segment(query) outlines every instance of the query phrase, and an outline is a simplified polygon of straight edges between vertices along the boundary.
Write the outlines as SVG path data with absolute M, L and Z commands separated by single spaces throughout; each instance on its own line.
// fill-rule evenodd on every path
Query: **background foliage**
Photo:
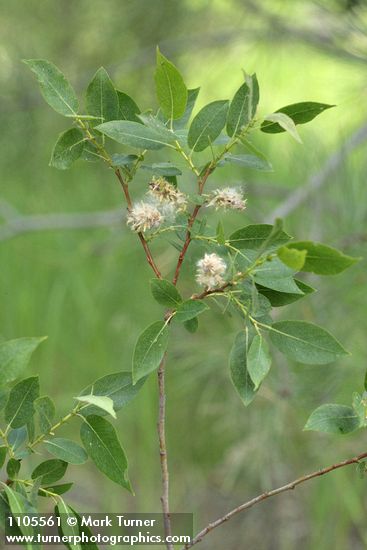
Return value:
M 352 133 L 366 124 L 367 11 L 364 2 L 331 1 L 229 1 L 109 0 L 102 5 L 96 0 L 51 3 L 21 0 L 9 3 L 2 1 L 3 29 L 0 45 L 0 74 L 2 94 L 1 132 L 1 213 L 9 216 L 9 203 L 22 214 L 93 212 L 114 209 L 121 204 L 120 190 L 105 168 L 81 163 L 65 174 L 48 167 L 49 145 L 68 124 L 47 110 L 29 73 L 20 62 L 21 58 L 46 57 L 59 65 L 79 91 L 86 86 L 98 65 L 105 65 L 118 86 L 135 97 L 143 108 L 151 103 L 154 90 L 151 84 L 156 43 L 180 67 L 190 88 L 204 82 L 198 108 L 218 96 L 227 97 L 241 82 L 240 65 L 250 73 L 256 70 L 263 93 L 262 103 L 264 110 L 307 99 L 338 105 L 301 131 L 305 147 L 282 135 L 276 139 L 262 135 L 261 148 L 273 162 L 275 173 L 265 174 L 229 167 L 216 174 L 213 187 L 234 179 L 246 186 L 249 201 L 244 223 L 273 221 L 273 208 L 285 203 L 295 189 L 307 185 L 309 178 L 321 171 L 330 157 Z M 227 372 L 227 357 L 237 327 L 229 320 L 203 313 L 202 330 L 194 336 L 195 350 L 187 355 L 185 334 L 176 337 L 168 373 L 168 443 L 170 448 L 173 510 L 194 511 L 200 525 L 251 495 L 313 469 L 364 450 L 360 432 L 341 438 L 300 430 L 312 410 L 322 402 L 350 403 L 351 391 L 363 381 L 366 354 L 364 285 L 366 281 L 366 262 L 362 262 L 344 275 L 316 281 L 319 293 L 293 306 L 297 317 L 328 327 L 354 354 L 337 365 L 314 367 L 292 365 L 280 357 L 254 407 L 245 410 L 232 391 Z M 0 242 L 1 334 L 4 340 L 25 335 L 47 334 L 49 338 L 34 355 L 30 375 L 39 371 L 43 390 L 53 395 L 61 408 L 70 409 L 70 397 L 96 377 L 130 367 L 136 335 L 159 314 L 160 308 L 153 303 L 146 281 L 150 274 L 138 246 L 119 224 L 111 228 L 30 232 Z M 215 534 L 217 547 L 237 548 L 242 544 L 261 549 L 320 548 L 326 549 L 365 548 L 366 542 L 364 483 L 352 469 L 342 470 L 254 510 Z M 344 159 L 338 169 L 328 175 L 323 186 L 287 216 L 286 229 L 299 237 L 321 240 L 357 256 L 366 256 L 366 142 Z M 91 466 L 71 495 L 78 510 L 147 511 L 158 510 L 159 475 L 155 432 L 156 414 L 156 388 L 153 376 L 137 397 L 121 414 L 118 429 L 130 460 L 130 473 L 137 496 L 117 494 Z M 171 260 L 162 248 L 160 264 Z M 232 230 L 224 215 L 222 220 L 228 231 Z M 232 222 L 239 227 L 243 213 Z M 137 197 L 145 184 L 136 186 Z M 210 538 L 201 547 L 211 548 Z

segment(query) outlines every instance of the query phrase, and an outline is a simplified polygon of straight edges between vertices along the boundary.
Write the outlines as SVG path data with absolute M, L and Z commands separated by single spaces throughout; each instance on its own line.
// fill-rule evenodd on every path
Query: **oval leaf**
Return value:
M 199 152 L 210 146 L 219 135 L 224 127 L 225 125 L 229 104 L 228 100 L 221 100 L 212 102 L 201 109 L 194 118 L 191 124 L 188 135 L 188 144 L 190 148 L 197 152 Z
M 187 300 L 178 306 L 174 319 L 179 322 L 185 322 L 189 321 L 210 308 L 202 301 L 198 300 Z
M 132 492 L 127 472 L 127 459 L 123 449 L 119 441 L 114 428 L 105 418 L 96 415 L 92 415 L 85 418 L 81 428 L 80 436 L 86 451 L 95 464 L 97 468 L 111 480 Z
M 46 485 L 54 483 L 63 477 L 68 467 L 68 463 L 64 461 L 56 459 L 49 459 L 39 464 L 33 471 L 31 475 L 32 479 L 42 478 L 42 484 Z
M 227 134 L 231 137 L 241 133 L 242 129 L 251 122 L 255 115 L 259 99 L 259 89 L 256 76 L 255 74 L 251 76 L 248 75 L 245 83 L 238 89 L 231 102 L 228 113 L 226 130 L 227 128 Z
M 85 143 L 85 139 L 82 132 L 76 128 L 72 128 L 67 130 L 60 135 L 53 149 L 49 165 L 55 168 L 62 170 L 69 169 L 74 162 L 80 157 L 83 151 Z
M 310 430 L 336 434 L 346 434 L 354 431 L 360 427 L 360 419 L 352 407 L 334 404 L 325 404 L 313 411 L 306 424 L 303 430 Z
M 81 396 L 91 394 L 95 394 L 99 396 L 106 396 L 113 400 L 113 407 L 115 411 L 119 410 L 133 399 L 139 391 L 145 382 L 145 378 L 141 379 L 137 384 L 133 385 L 131 372 L 126 372 L 122 371 L 104 376 L 93 383 L 93 385 L 87 387 L 81 394 Z M 108 414 L 103 409 L 91 405 L 81 410 L 80 412 L 83 416 L 92 415 L 103 415 Z
M 334 337 L 324 329 L 314 324 L 303 321 L 281 321 L 273 324 L 270 331 L 270 337 L 274 345 L 283 353 L 292 359 L 307 364 L 327 364 L 332 362 L 342 356 L 348 355 L 348 353 Z
M 175 286 L 170 282 L 166 280 L 162 279 L 155 279 L 157 278 L 151 280 L 151 291 L 154 298 L 161 305 L 174 308 L 178 306 L 182 301 L 180 294 Z
M 157 47 L 157 64 L 155 74 L 156 92 L 160 107 L 165 115 L 171 120 L 180 118 L 184 113 L 187 105 L 188 93 L 185 83 L 180 73 L 172 63 L 162 55 Z
M 288 245 L 288 248 L 300 251 L 304 250 L 308 253 L 301 271 L 312 272 L 321 275 L 330 275 L 339 274 L 355 263 L 359 261 L 359 258 L 354 258 L 350 256 L 346 255 L 334 248 L 323 244 L 310 241 L 297 241 Z
M 140 122 L 139 118 L 135 115 L 140 114 L 140 109 L 132 98 L 127 94 L 116 89 L 116 91 L 118 97 L 119 107 L 119 114 L 118 119 L 132 121 L 141 123 Z
M 299 250 L 285 246 L 282 246 L 277 251 L 277 255 L 280 260 L 287 266 L 296 271 L 300 271 L 305 263 L 307 252 L 306 250 Z
M 126 121 L 112 121 L 96 126 L 96 129 L 119 143 L 140 149 L 146 149 L 153 150 L 162 148 L 166 146 L 173 147 L 172 144 L 177 138 L 175 135 L 167 130 L 163 132 L 133 121 Z
M 187 103 L 185 111 L 182 117 L 174 121 L 174 129 L 179 130 L 185 128 L 191 116 L 193 109 L 195 105 L 198 94 L 199 94 L 200 88 L 193 89 L 189 89 L 187 97 Z
M 76 116 L 79 108 L 78 100 L 73 89 L 61 71 L 52 63 L 46 60 L 40 59 L 30 59 L 23 62 L 35 73 L 39 83 L 42 95 L 48 104 L 57 112 L 65 116 Z
M 39 397 L 39 381 L 38 377 L 31 377 L 21 381 L 13 387 L 10 393 L 8 402 L 5 408 L 5 420 L 14 428 L 19 428 L 27 424 L 34 413 L 34 401 Z
M 261 171 L 272 171 L 273 169 L 272 165 L 264 158 L 259 157 L 255 155 L 249 154 L 229 154 L 224 157 L 224 161 L 228 163 L 237 164 L 248 168 L 255 169 Z
M 0 385 L 11 382 L 21 375 L 28 364 L 32 354 L 36 350 L 40 343 L 44 341 L 47 337 L 26 337 L 3 342 L 0 345 Z
M 256 389 L 247 369 L 247 355 L 250 344 L 248 334 L 242 330 L 236 337 L 230 355 L 229 363 L 232 382 L 245 406 L 250 405 L 256 394 Z
M 4 488 L 12 514 L 17 515 L 36 513 L 29 501 L 21 494 L 13 490 L 10 486 L 5 486 Z M 20 522 L 19 528 L 21 532 L 24 536 L 32 536 L 34 533 L 33 529 L 30 525 L 26 525 L 22 522 Z M 31 549 L 38 546 L 29 544 L 26 546 Z
M 52 429 L 53 422 L 55 415 L 55 406 L 51 398 L 47 396 L 43 396 L 35 400 L 34 405 L 35 409 L 38 414 L 39 422 L 40 433 L 43 434 L 47 433 Z
M 72 509 L 67 505 L 61 497 L 58 499 L 58 503 L 55 507 L 55 515 L 60 518 L 59 533 L 69 538 L 70 542 L 71 541 L 79 540 L 75 537 L 79 537 L 79 529 L 78 520 Z M 66 544 L 69 550 L 81 550 L 82 548 L 80 544 L 71 542 Z
M 289 116 L 283 113 L 277 112 L 279 113 L 274 113 L 266 116 L 265 119 L 267 121 L 275 122 L 292 136 L 298 143 L 303 143 L 299 135 L 294 122 Z
M 167 348 L 169 332 L 167 324 L 162 321 L 157 321 L 148 327 L 139 337 L 135 347 L 133 359 L 133 383 L 136 384 L 139 380 L 158 368 L 161 361 Z
M 83 403 L 92 405 L 104 411 L 109 414 L 116 419 L 116 414 L 114 410 L 113 404 L 113 400 L 106 396 L 102 396 L 91 394 L 90 395 L 80 396 L 75 398 Z
M 62 438 L 53 438 L 50 440 L 45 440 L 44 444 L 48 452 L 53 455 L 59 459 L 68 463 L 77 465 L 82 464 L 86 462 L 88 457 L 86 453 L 82 447 L 76 443 L 70 440 Z
M 96 73 L 88 86 L 86 94 L 86 107 L 89 114 L 99 118 L 101 122 L 105 122 L 118 119 L 119 111 L 119 102 L 117 94 L 113 84 L 106 70 L 102 66 Z
M 267 344 L 263 337 L 257 334 L 254 337 L 249 348 L 247 356 L 247 370 L 254 384 L 254 389 L 257 390 L 263 380 L 267 375 L 271 366 L 271 358 Z
M 303 124 L 310 121 L 327 109 L 334 107 L 335 106 L 316 102 L 302 102 L 286 106 L 276 111 L 278 113 L 284 113 L 293 120 L 294 124 Z M 278 133 L 283 132 L 286 130 L 276 122 L 264 121 L 261 126 L 261 131 L 268 133 Z
M 271 242 L 268 241 L 274 229 L 274 226 L 267 224 L 252 224 L 235 231 L 230 237 L 230 244 L 238 249 L 258 249 L 268 242 L 271 249 L 282 245 L 289 241 L 291 238 L 284 230 L 280 230 Z
M 256 285 L 259 292 L 267 298 L 273 307 L 279 307 L 287 305 L 296 301 L 302 298 L 306 295 L 314 292 L 316 290 L 302 281 L 294 279 L 294 281 L 298 288 L 303 294 L 295 293 L 297 294 L 280 292 L 273 289 L 267 288 L 259 284 Z

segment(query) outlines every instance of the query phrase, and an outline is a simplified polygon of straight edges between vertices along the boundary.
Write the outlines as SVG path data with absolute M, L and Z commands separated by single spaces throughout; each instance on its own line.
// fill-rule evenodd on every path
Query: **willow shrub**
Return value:
M 245 175 L 248 169 L 270 171 L 271 163 L 251 144 L 254 133 L 278 134 L 285 132 L 300 143 L 298 126 L 309 122 L 332 105 L 308 102 L 288 105 L 264 117 L 258 115 L 259 87 L 256 75 L 244 74 L 243 82 L 231 100 L 215 99 L 192 116 L 200 88 L 188 89 L 179 70 L 158 51 L 155 82 L 158 107 L 142 112 L 133 98 L 117 89 L 104 68 L 98 70 L 87 88 L 83 110 L 71 85 L 59 69 L 46 60 L 33 59 L 24 61 L 37 78 L 44 100 L 59 114 L 69 119 L 72 126 L 59 136 L 52 152 L 50 165 L 61 170 L 69 169 L 78 160 L 103 162 L 117 178 L 126 199 L 128 231 L 137 236 L 154 274 L 150 284 L 152 296 L 162 307 L 162 317 L 146 328 L 137 339 L 131 370 L 105 375 L 72 399 L 70 413 L 56 421 L 55 405 L 50 397 L 41 395 L 38 377 L 21 378 L 32 354 L 44 338 L 21 338 L 0 344 L 0 407 L 3 411 L 1 432 L 0 465 L 6 465 L 7 479 L 2 485 L 0 504 L 3 512 L 36 511 L 39 499 L 46 496 L 55 502 L 57 512 L 76 513 L 65 503 L 64 496 L 73 484 L 63 480 L 69 464 L 83 465 L 89 458 L 106 477 L 131 492 L 126 455 L 112 424 L 117 412 L 135 397 L 148 377 L 159 369 L 162 376 L 168 345 L 174 346 L 176 325 L 183 324 L 188 332 L 188 354 L 190 334 L 199 329 L 199 317 L 211 307 L 212 299 L 223 302 L 224 310 L 237 318 L 238 330 L 229 359 L 229 375 L 234 385 L 234 398 L 240 398 L 246 407 L 253 402 L 271 367 L 273 346 L 293 361 L 320 366 L 336 361 L 349 353 L 325 328 L 302 320 L 272 320 L 272 311 L 307 297 L 315 291 L 301 277 L 308 272 L 324 276 L 340 274 L 357 260 L 325 244 L 292 238 L 285 230 L 282 222 L 243 225 L 230 235 L 226 235 L 223 225 L 211 226 L 213 210 L 244 211 L 247 201 L 240 187 L 221 187 L 208 192 L 205 185 L 214 172 L 229 164 L 242 166 Z M 352 405 L 323 404 L 310 415 L 305 428 L 336 434 L 346 434 L 366 425 L 366 403 L 363 395 L 355 394 Z M 170 273 L 162 273 L 151 251 L 151 242 L 161 238 L 177 250 L 177 260 Z M 182 266 L 193 240 L 202 253 L 191 276 L 191 291 L 182 295 L 178 285 Z M 57 429 L 69 420 L 80 423 L 80 442 L 58 437 Z M 131 183 L 139 171 L 147 182 L 145 195 L 137 199 Z M 165 456 L 164 419 L 160 416 L 160 454 Z M 32 472 L 28 466 L 28 458 L 36 452 L 40 462 Z M 188 179 L 197 181 L 196 193 L 188 193 Z M 161 377 L 160 397 L 164 399 L 165 392 Z M 168 513 L 168 484 L 164 512 Z M 109 153 L 110 145 L 119 152 Z

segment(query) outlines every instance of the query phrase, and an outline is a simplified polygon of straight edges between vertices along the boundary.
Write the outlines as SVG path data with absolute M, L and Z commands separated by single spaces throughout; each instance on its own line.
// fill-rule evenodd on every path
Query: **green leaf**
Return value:
M 103 157 L 94 144 L 87 140 L 85 140 L 83 150 L 81 154 L 80 158 L 88 162 L 96 162 L 100 160 L 104 160 Z
M 141 165 L 141 168 L 152 172 L 156 175 L 163 176 L 175 176 L 182 175 L 182 171 L 171 163 L 169 162 L 162 162 L 160 163 L 154 163 L 151 165 Z
M 159 304 L 167 307 L 171 307 L 175 308 L 182 302 L 182 298 L 176 287 L 170 282 L 168 280 L 155 278 L 151 280 L 151 291 L 154 298 Z
M 324 432 L 334 434 L 346 434 L 354 431 L 360 427 L 360 420 L 358 416 L 355 412 L 352 407 L 335 404 L 324 404 L 312 412 L 303 430 L 310 430 Z
M 14 452 L 18 451 L 27 440 L 28 433 L 26 425 L 24 425 L 21 427 L 16 429 L 12 429 L 9 431 L 7 439 L 9 444 L 12 448 Z
M 0 470 L 4 464 L 7 454 L 7 450 L 8 450 L 6 446 L 0 446 Z
M 92 538 L 94 534 L 88 526 L 82 521 L 82 517 L 69 505 L 70 510 L 72 511 L 78 522 L 79 536 L 82 537 L 82 540 L 88 540 L 88 543 L 82 543 L 83 550 L 100 550 L 95 542 L 90 542 L 95 539 Z
M 282 246 L 277 251 L 277 255 L 280 260 L 287 266 L 291 268 L 296 271 L 300 271 L 305 263 L 307 252 L 306 250 L 299 250 L 285 246 Z
M 5 485 L 4 490 L 7 496 L 8 501 L 10 509 L 13 515 L 20 515 L 32 512 L 35 512 L 31 505 L 25 497 L 21 494 L 14 490 L 10 487 Z M 33 527 L 27 524 L 25 526 L 23 522 L 20 522 L 19 528 L 21 532 L 24 536 L 31 536 L 34 534 Z M 37 547 L 37 545 L 27 544 L 27 548 L 33 549 Z
M 116 89 L 116 91 L 118 97 L 119 107 L 119 114 L 118 119 L 137 122 L 140 123 L 139 118 L 135 115 L 140 114 L 140 109 L 132 98 L 127 94 Z
M 48 337 L 26 337 L 7 341 L 0 344 L 0 385 L 7 384 L 19 377 L 27 366 L 32 355 L 41 342 L 42 342 Z
M 247 75 L 246 82 L 238 89 L 231 102 L 228 113 L 226 130 L 227 128 L 227 134 L 231 137 L 241 133 L 242 129 L 248 125 L 255 116 L 257 107 L 259 100 L 259 88 L 256 76 L 256 74 L 251 76 Z
M 310 121 L 327 109 L 334 107 L 334 105 L 331 105 L 314 102 L 302 102 L 283 107 L 276 112 L 285 114 L 293 120 L 294 124 L 303 124 Z M 261 131 L 268 133 L 278 133 L 283 132 L 286 130 L 276 122 L 272 122 L 264 121 L 261 126 Z
M 298 288 L 304 294 L 296 293 L 285 293 L 274 290 L 263 286 L 258 284 L 256 285 L 260 293 L 266 297 L 270 302 L 273 307 L 279 307 L 287 305 L 296 301 L 315 291 L 315 289 L 301 281 L 294 278 L 294 281 Z
M 79 528 L 77 518 L 72 510 L 64 501 L 61 497 L 58 499 L 58 503 L 55 507 L 55 515 L 60 518 L 59 532 L 63 535 L 67 537 L 72 541 L 79 540 L 75 537 L 79 537 Z M 70 542 L 66 544 L 70 550 L 82 550 L 82 546 L 78 543 L 74 544 Z M 72 517 L 72 521 L 68 520 Z
M 84 389 L 81 395 L 95 394 L 101 396 L 107 396 L 113 400 L 114 411 L 118 411 L 135 397 L 145 382 L 145 378 L 141 379 L 137 384 L 133 385 L 131 372 L 126 372 L 122 371 L 104 376 L 96 381 L 90 386 Z M 98 415 L 105 416 L 106 412 L 98 407 L 92 405 L 82 409 L 80 412 L 83 416 L 92 415 Z
M 20 460 L 18 460 L 14 458 L 10 458 L 7 464 L 6 469 L 8 477 L 8 478 L 14 480 L 19 472 L 21 464 Z
M 330 363 L 343 356 L 348 355 L 348 353 L 334 337 L 324 329 L 314 324 L 303 321 L 281 321 L 273 324 L 270 331 L 270 337 L 274 345 L 283 353 L 292 359 L 307 364 L 311 364 L 318 365 Z
M 79 108 L 78 100 L 73 89 L 61 71 L 52 63 L 46 60 L 38 59 L 31 59 L 23 61 L 36 75 L 43 96 L 47 103 L 56 111 L 65 116 L 76 116 Z
M 55 407 L 54 403 L 50 397 L 46 396 L 42 396 L 35 400 L 34 405 L 35 409 L 38 414 L 39 422 L 40 433 L 43 434 L 48 433 L 51 429 L 55 415 Z
M 139 123 L 131 121 L 110 121 L 97 126 L 96 129 L 117 142 L 126 145 L 136 148 L 141 149 L 155 150 L 160 149 L 166 146 L 174 148 L 173 144 L 177 138 L 173 133 L 167 130 L 163 132 L 156 129 L 149 128 Z
M 256 270 L 253 275 L 253 278 L 256 283 L 279 292 L 285 293 L 298 294 L 302 295 L 303 294 L 299 287 L 294 280 L 293 276 L 295 271 L 293 270 L 282 263 L 279 259 L 274 257 L 261 265 Z
M 44 444 L 48 452 L 53 455 L 57 458 L 68 463 L 73 464 L 79 465 L 85 463 L 88 457 L 86 453 L 82 447 L 76 443 L 70 440 L 62 438 L 53 438 L 50 440 L 45 440 Z
M 249 154 L 228 154 L 224 157 L 224 161 L 228 163 L 235 164 L 249 168 L 255 169 L 261 171 L 273 171 L 272 165 L 264 158 L 259 157 L 255 155 Z
M 57 459 L 49 459 L 39 464 L 33 471 L 31 475 L 32 479 L 42 478 L 42 484 L 47 485 L 52 484 L 61 479 L 64 475 L 68 467 L 68 463 L 64 461 Z
M 92 415 L 85 418 L 81 428 L 81 439 L 85 449 L 99 470 L 107 476 L 111 480 L 132 492 L 127 472 L 127 459 L 119 441 L 114 428 L 105 418 L 96 415 Z
M 198 96 L 200 88 L 196 88 L 194 89 L 189 89 L 188 92 L 186 108 L 183 116 L 178 119 L 174 121 L 174 129 L 179 130 L 185 128 L 190 118 Z
M 196 317 L 200 314 L 209 309 L 207 305 L 203 301 L 199 300 L 187 300 L 178 306 L 174 319 L 179 322 L 185 322 L 190 320 Z
M 85 139 L 80 129 L 72 128 L 60 134 L 52 152 L 49 165 L 55 168 L 62 170 L 69 169 L 72 165 L 81 155 L 84 149 Z
M 360 420 L 360 427 L 366 427 L 367 423 L 367 401 L 366 399 L 367 395 L 365 391 L 363 395 L 361 395 L 357 392 L 354 392 L 353 395 L 352 406 L 354 410 L 358 416 Z
M 17 428 L 21 427 L 27 423 L 34 413 L 34 401 L 39 397 L 39 381 L 38 377 L 31 377 L 21 381 L 13 387 L 10 393 L 8 402 L 5 408 L 5 419 L 13 428 Z
M 273 122 L 277 124 L 290 134 L 298 143 L 303 143 L 299 135 L 294 122 L 289 116 L 283 113 L 277 112 L 279 113 L 274 113 L 266 116 L 264 120 Z
M 113 154 L 111 157 L 113 165 L 114 166 L 127 166 L 131 165 L 139 159 L 140 158 L 136 155 L 130 154 L 131 155 Z
M 339 274 L 360 260 L 360 258 L 356 258 L 346 255 L 334 248 L 323 244 L 310 241 L 297 241 L 289 244 L 288 248 L 299 250 L 306 250 L 307 254 L 302 271 L 311 272 L 321 275 L 330 275 Z
M 195 317 L 183 323 L 183 324 L 186 330 L 191 333 L 195 333 L 198 329 L 199 324 L 198 319 L 199 318 Z
M 66 484 L 53 485 L 44 487 L 45 490 L 51 492 L 55 494 L 61 495 L 67 492 L 72 488 L 73 484 L 74 483 L 64 483 Z M 45 493 L 42 489 L 38 491 L 38 496 L 46 497 L 46 498 L 50 495 L 45 494 Z
M 273 226 L 268 224 L 252 224 L 235 231 L 230 237 L 230 244 L 237 249 L 259 249 L 266 243 L 273 230 Z M 284 244 L 292 238 L 282 229 L 271 244 L 271 248 L 275 248 Z
M 86 96 L 86 107 L 89 114 L 99 118 L 101 122 L 105 122 L 118 119 L 119 115 L 119 100 L 113 84 L 106 70 L 102 67 L 97 70 L 87 89 Z
M 224 228 L 222 223 L 220 220 L 217 225 L 216 232 L 216 240 L 219 245 L 224 245 L 226 241 Z
M 254 384 L 254 389 L 257 390 L 263 380 L 267 375 L 271 366 L 271 358 L 267 343 L 261 335 L 257 334 L 254 337 L 249 348 L 247 356 L 247 370 Z
M 202 151 L 212 144 L 217 137 L 218 137 L 225 125 L 229 104 L 228 100 L 220 100 L 210 103 L 201 109 L 194 118 L 190 126 L 188 136 L 188 144 L 191 149 L 197 152 Z
M 146 376 L 159 367 L 167 348 L 169 332 L 168 325 L 162 321 L 157 321 L 149 326 L 139 337 L 134 350 L 132 375 L 133 377 L 133 383 L 135 384 L 142 378 Z
M 180 73 L 172 63 L 162 55 L 157 47 L 157 64 L 155 74 L 156 91 L 159 104 L 164 114 L 171 120 L 180 118 L 184 114 L 187 104 L 188 94 L 186 86 Z
M 9 392 L 8 388 L 0 387 L 0 411 L 2 411 L 6 404 L 8 400 Z
M 116 413 L 113 406 L 113 401 L 110 397 L 91 394 L 89 395 L 79 396 L 75 398 L 83 403 L 89 404 L 99 408 L 109 414 L 116 419 Z
M 232 382 L 245 406 L 250 405 L 256 394 L 255 386 L 247 369 L 247 355 L 250 344 L 248 332 L 242 331 L 237 334 L 230 355 L 229 363 Z

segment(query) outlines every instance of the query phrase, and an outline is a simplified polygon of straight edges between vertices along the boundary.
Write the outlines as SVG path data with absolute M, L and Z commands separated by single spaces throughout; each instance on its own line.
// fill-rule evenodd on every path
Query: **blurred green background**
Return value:
M 29 231 L 33 224 L 66 225 L 60 218 L 43 218 L 47 214 L 78 214 L 117 210 L 123 201 L 113 175 L 104 166 L 79 162 L 69 172 L 59 172 L 47 166 L 55 136 L 67 127 L 67 121 L 50 110 L 40 96 L 36 83 L 20 59 L 39 57 L 54 61 L 68 76 L 81 95 L 98 66 L 105 66 L 120 89 L 132 95 L 143 109 L 155 105 L 153 78 L 156 44 L 179 66 L 189 87 L 202 86 L 198 106 L 215 99 L 231 97 L 242 81 L 241 68 L 257 72 L 261 90 L 260 111 L 263 115 L 291 102 L 313 100 L 338 105 L 299 130 L 305 143 L 302 147 L 285 135 L 260 135 L 254 140 L 274 164 L 274 173 L 259 173 L 231 167 L 216 173 L 212 185 L 236 183 L 245 185 L 249 209 L 232 221 L 221 217 L 226 229 L 252 222 L 273 221 L 275 210 L 286 215 L 286 229 L 299 238 L 314 238 L 338 246 L 351 255 L 367 256 L 367 203 L 366 180 L 367 121 L 367 6 L 359 0 L 104 0 L 52 1 L 42 0 L 1 0 L 2 30 L 0 38 L 1 126 L 0 258 L 1 338 L 6 339 L 29 335 L 49 335 L 31 363 L 31 372 L 40 373 L 43 392 L 53 395 L 61 414 L 67 411 L 80 389 L 103 374 L 130 369 L 133 346 L 140 330 L 160 316 L 160 308 L 152 302 L 147 282 L 151 276 L 139 246 L 122 223 L 96 228 Z M 364 432 L 342 438 L 301 431 L 309 413 L 324 402 L 350 403 L 352 391 L 362 390 L 367 355 L 365 287 L 367 283 L 365 261 L 336 278 L 310 278 L 320 292 L 276 315 L 283 318 L 301 318 L 325 325 L 347 346 L 353 356 L 326 367 L 309 367 L 293 364 L 275 353 L 273 369 L 253 404 L 246 410 L 233 391 L 228 375 L 227 358 L 238 325 L 233 319 L 207 312 L 189 348 L 187 334 L 177 329 L 171 342 L 168 372 L 168 439 L 173 511 L 193 511 L 197 528 L 246 499 L 300 475 L 366 450 Z M 351 466 L 262 504 L 208 536 L 199 548 L 281 550 L 367 548 L 365 483 Z M 130 474 L 137 496 L 130 497 L 99 474 L 93 466 L 69 469 L 78 479 L 69 499 L 79 511 L 159 511 L 160 474 L 156 436 L 157 392 L 153 375 L 136 399 L 119 415 L 118 430 L 130 460 Z M 175 251 L 161 245 L 156 249 L 159 264 L 169 273 Z M 137 198 L 148 178 L 143 173 L 133 192 Z M 299 204 L 294 203 L 296 189 L 307 190 Z M 188 257 L 184 274 L 192 274 L 193 260 Z M 71 435 L 76 425 L 63 429 Z

